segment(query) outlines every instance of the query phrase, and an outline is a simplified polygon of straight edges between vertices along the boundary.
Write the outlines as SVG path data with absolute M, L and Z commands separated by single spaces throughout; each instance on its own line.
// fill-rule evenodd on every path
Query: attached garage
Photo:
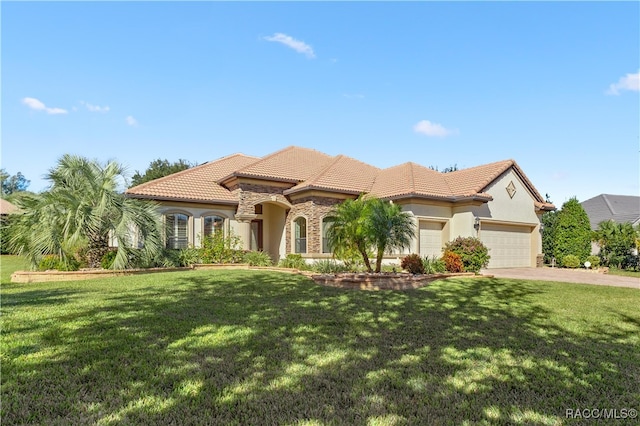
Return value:
M 443 223 L 439 222 L 424 221 L 420 221 L 419 229 L 419 233 L 420 255 L 423 257 L 429 256 L 430 257 L 434 256 L 439 257 L 442 255 L 442 249 L 443 245 L 442 238 Z
M 532 238 L 532 227 L 528 226 L 497 224 L 482 222 L 480 230 L 480 239 L 489 249 L 490 260 L 488 268 L 533 267 L 531 254 Z

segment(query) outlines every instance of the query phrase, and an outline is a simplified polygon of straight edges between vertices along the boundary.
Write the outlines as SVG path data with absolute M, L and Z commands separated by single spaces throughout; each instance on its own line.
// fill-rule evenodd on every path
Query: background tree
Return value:
M 600 257 L 603 265 L 621 267 L 628 256 L 630 256 L 632 249 L 636 248 L 637 231 L 634 228 L 631 223 L 617 223 L 610 220 L 599 222 L 597 230 L 593 232 L 593 241 L 597 242 L 600 248 Z
M 442 172 L 443 173 L 447 173 L 455 171 L 458 171 L 459 169 L 457 164 L 453 164 L 455 165 L 452 165 L 443 169 Z M 432 170 L 439 171 L 438 166 L 430 166 L 428 167 Z
M 542 249 L 544 256 L 544 262 L 547 264 L 551 264 L 555 251 L 555 228 L 558 215 L 558 211 L 549 211 L 542 214 L 541 221 L 543 227 L 542 232 Z
M 171 163 L 167 160 L 156 159 L 150 163 L 144 174 L 142 174 L 138 171 L 132 176 L 131 187 L 159 178 L 184 170 L 191 168 L 193 165 L 185 160 L 184 159 L 180 159 L 176 162 Z
M 17 204 L 23 211 L 11 224 L 11 245 L 14 252 L 26 255 L 35 268 L 44 255 L 57 255 L 65 263 L 73 252 L 81 248 L 86 250 L 89 267 L 99 267 L 102 258 L 108 250 L 110 237 L 116 240 L 118 246 L 113 268 L 120 269 L 130 265 L 136 252 L 152 258 L 162 251 L 161 218 L 154 203 L 125 197 L 118 187 L 125 181 L 124 168 L 113 161 L 104 165 L 78 156 L 64 155 L 46 177 L 51 183 L 49 190 L 38 194 L 28 194 L 18 199 Z M 145 243 L 139 252 L 134 249 L 132 236 L 133 232 L 138 232 L 139 239 Z
M 381 200 L 376 198 L 372 198 L 369 200 L 371 208 L 368 210 L 369 216 L 365 219 L 371 241 L 377 251 L 375 273 L 381 272 L 381 263 L 385 252 L 400 249 L 408 248 L 416 233 L 415 229 L 415 225 L 410 214 L 402 210 L 400 205 Z
M 591 250 L 591 238 L 592 234 L 589 220 L 587 214 L 578 200 L 574 197 L 564 203 L 561 209 L 558 213 L 553 233 L 554 239 L 554 255 L 557 261 L 561 264 L 564 257 L 568 255 L 576 255 L 582 264 L 590 254 Z
M 0 178 L 2 191 L 2 195 L 5 196 L 13 194 L 17 192 L 26 191 L 31 182 L 23 176 L 21 172 L 19 172 L 15 175 L 11 175 L 7 173 L 5 169 L 0 169 Z

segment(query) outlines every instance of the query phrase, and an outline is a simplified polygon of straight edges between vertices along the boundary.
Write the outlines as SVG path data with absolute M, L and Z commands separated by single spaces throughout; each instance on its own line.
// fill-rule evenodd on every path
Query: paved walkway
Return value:
M 566 282 L 625 287 L 640 289 L 640 278 L 632 277 L 627 277 L 598 273 L 585 270 L 576 270 L 557 268 L 541 267 L 543 268 L 503 268 L 482 270 L 481 273 L 487 275 L 492 275 L 499 278 L 507 278 L 537 280 Z

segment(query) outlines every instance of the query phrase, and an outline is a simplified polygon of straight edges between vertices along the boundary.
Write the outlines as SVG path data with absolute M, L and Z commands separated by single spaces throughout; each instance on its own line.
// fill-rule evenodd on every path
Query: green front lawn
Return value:
M 320 287 L 302 276 L 260 271 L 190 271 L 77 282 L 34 284 L 6 284 L 3 262 L 1 359 L 2 373 L 2 424 L 115 424 L 308 425 L 566 424 L 566 409 L 640 408 L 640 292 L 636 289 L 499 279 L 452 279 L 439 281 L 419 290 L 366 292 Z

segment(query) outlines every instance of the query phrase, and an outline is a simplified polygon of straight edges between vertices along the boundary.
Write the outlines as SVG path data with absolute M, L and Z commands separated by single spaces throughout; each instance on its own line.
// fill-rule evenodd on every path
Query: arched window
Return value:
M 306 219 L 303 217 L 298 217 L 294 222 L 295 247 L 295 253 L 306 253 L 307 251 L 306 245 L 307 239 L 307 234 Z
M 326 217 L 322 219 L 322 253 L 331 253 L 331 249 L 328 242 L 327 232 L 329 227 L 331 224 L 327 217 Z
M 209 236 L 219 232 L 224 232 L 224 218 L 214 215 L 210 216 L 206 216 L 203 218 L 204 224 L 204 236 Z
M 166 247 L 170 249 L 180 249 L 188 247 L 188 216 L 184 214 L 176 213 L 164 215 L 165 217 L 167 228 L 167 236 Z

